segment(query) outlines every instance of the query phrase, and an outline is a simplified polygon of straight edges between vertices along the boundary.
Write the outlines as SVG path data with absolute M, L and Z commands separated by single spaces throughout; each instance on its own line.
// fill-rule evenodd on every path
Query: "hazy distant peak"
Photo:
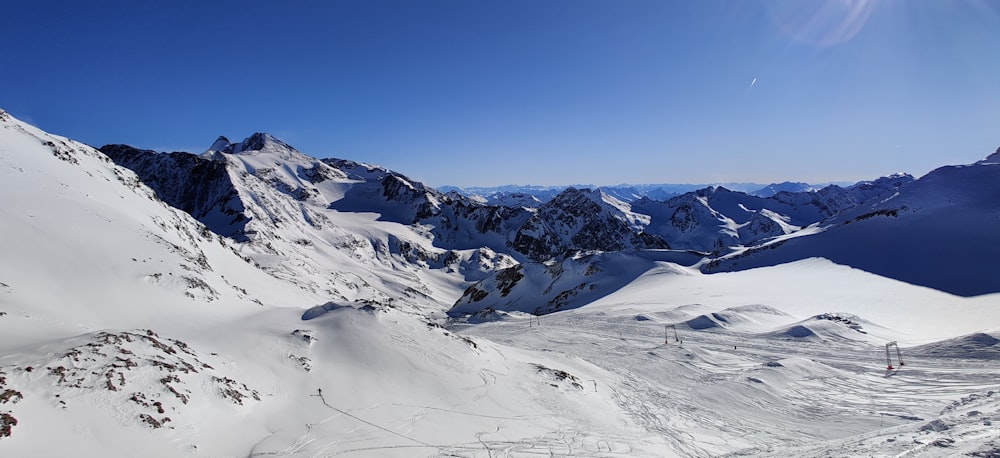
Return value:
M 816 190 L 817 189 L 808 183 L 785 181 L 780 183 L 773 183 L 760 189 L 750 192 L 749 194 L 761 197 L 770 197 L 780 192 L 807 192 Z

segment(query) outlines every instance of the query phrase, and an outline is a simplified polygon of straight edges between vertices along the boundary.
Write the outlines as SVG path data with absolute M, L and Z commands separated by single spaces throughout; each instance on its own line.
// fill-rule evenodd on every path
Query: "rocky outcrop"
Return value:
M 211 160 L 184 152 L 164 153 L 138 149 L 127 145 L 114 144 L 102 146 L 99 150 L 118 165 L 130 169 L 166 203 L 191 215 L 217 234 L 238 240 L 245 239 L 244 228 L 249 219 L 229 174 L 226 162 Z
M 644 233 L 643 228 L 649 221 L 642 216 L 631 212 L 627 205 L 600 192 L 587 189 L 568 188 L 553 199 L 540 207 L 537 212 L 522 225 L 515 234 L 510 247 L 534 260 L 543 260 L 583 251 L 624 251 L 646 249 L 665 249 L 670 247 L 665 240 L 655 235 Z

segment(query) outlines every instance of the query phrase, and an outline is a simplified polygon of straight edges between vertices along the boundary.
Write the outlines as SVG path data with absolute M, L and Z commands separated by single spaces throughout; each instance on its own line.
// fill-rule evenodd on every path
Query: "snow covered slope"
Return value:
M 750 250 L 723 258 L 709 265 L 707 270 L 712 272 L 738 270 L 781 264 L 810 257 L 820 257 L 884 276 L 965 296 L 970 296 L 1000 292 L 1000 228 L 1000 161 L 995 153 L 985 160 L 967 166 L 947 166 L 935 170 L 917 180 L 903 184 L 895 194 L 840 213 L 812 235 L 781 239 L 760 249 Z
M 516 311 L 538 315 L 581 307 L 609 294 L 614 293 L 659 263 L 668 262 L 691 264 L 700 259 L 696 254 L 666 250 L 651 250 L 631 253 L 622 252 L 581 255 L 547 263 L 525 263 L 496 272 L 468 288 L 448 313 L 452 316 L 474 315 L 487 316 L 496 311 Z
M 0 302 L 0 380 L 19 402 L 0 408 L 19 422 L 0 447 L 5 456 L 66 455 L 68 450 L 81 455 L 120 454 L 134 446 L 120 441 L 121 433 L 163 426 L 166 418 L 199 420 L 198 410 L 210 410 L 221 429 L 237 427 L 239 418 L 227 415 L 235 397 L 252 397 L 253 389 L 244 385 L 244 374 L 232 368 L 232 361 L 173 338 L 178 335 L 196 337 L 196 343 L 267 307 L 317 299 L 272 277 L 236 253 L 236 247 L 180 211 L 165 205 L 129 171 L 116 166 L 104 155 L 87 146 L 37 130 L 0 112 L 0 191 L 4 204 L 0 212 L 1 293 Z M 45 438 L 74 436 L 80 439 L 67 444 Z M 169 331 L 164 338 L 150 329 Z
M 597 389 L 611 390 L 630 419 L 658 437 L 671 456 L 990 456 L 1000 451 L 1000 434 L 993 425 L 1000 417 L 1000 383 L 995 376 L 995 360 L 987 353 L 1000 326 L 1000 309 L 995 295 L 966 299 L 888 279 L 815 258 L 786 265 L 738 272 L 707 275 L 669 263 L 659 263 L 621 288 L 586 305 L 534 319 L 522 313 L 497 311 L 468 317 L 471 324 L 455 327 L 465 333 L 520 348 L 545 348 L 564 359 L 583 358 L 617 375 L 616 380 Z M 898 342 L 905 366 L 892 354 L 893 370 L 886 370 L 885 343 Z
M 569 455 L 577 446 L 618 452 L 633 450 L 644 434 L 637 429 L 622 435 L 619 408 L 610 394 L 585 391 L 583 381 L 612 377 L 584 360 L 560 361 L 537 351 L 512 349 L 451 333 L 406 305 L 406 285 L 379 284 L 384 300 L 367 299 L 330 305 L 331 295 L 280 278 L 282 270 L 263 268 L 242 252 L 253 242 L 238 243 L 215 234 L 187 214 L 165 204 L 133 174 L 90 147 L 40 131 L 0 112 L 0 232 L 0 456 L 232 456 L 263 455 L 314 456 L 355 452 L 392 456 L 420 454 L 491 454 L 491 449 L 530 453 L 541 450 Z M 264 154 L 238 159 L 258 172 L 271 159 Z M 315 275 L 305 264 L 286 268 L 304 277 Z M 364 267 L 341 259 L 344 274 Z M 248 205 L 249 229 L 261 215 Z M 292 176 L 278 171 L 262 175 L 290 181 Z M 263 241 L 279 241 L 280 226 Z

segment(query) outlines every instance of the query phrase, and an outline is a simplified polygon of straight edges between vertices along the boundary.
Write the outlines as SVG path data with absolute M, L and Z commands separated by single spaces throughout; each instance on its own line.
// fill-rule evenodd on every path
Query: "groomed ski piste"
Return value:
M 534 348 L 569 361 L 586 360 L 615 375 L 610 379 L 583 382 L 585 390 L 609 391 L 631 422 L 657 435 L 646 440 L 618 439 L 632 446 L 620 454 L 696 456 L 991 456 L 1000 445 L 993 426 L 1000 404 L 1000 386 L 996 377 L 997 331 L 982 333 L 983 324 L 997 319 L 998 297 L 961 298 L 887 279 L 818 258 L 779 266 L 734 273 L 706 275 L 668 263 L 653 269 L 621 290 L 584 307 L 535 318 L 522 313 L 496 312 L 465 328 L 461 332 L 519 348 Z M 898 342 L 904 365 L 892 351 L 892 370 L 887 369 L 885 348 L 888 342 Z M 602 455 L 580 442 L 576 450 L 562 449 L 561 454 Z
M 7 119 L 0 131 L 0 427 L 0 456 L 250 456 L 254 457 L 403 456 L 997 456 L 1000 452 L 1000 380 L 997 376 L 1000 330 L 1000 294 L 961 297 L 879 276 L 819 258 L 736 272 L 710 274 L 651 256 L 614 256 L 622 268 L 599 273 L 615 289 L 579 306 L 539 316 L 517 311 L 488 311 L 449 318 L 446 305 L 457 302 L 467 281 L 438 271 L 422 272 L 424 296 L 407 291 L 415 274 L 398 265 L 379 270 L 334 253 L 321 268 L 285 266 L 281 276 L 299 275 L 295 282 L 280 279 L 249 259 L 249 248 L 210 233 L 188 215 L 159 202 L 129 171 L 115 166 L 94 149 Z M 332 302 L 321 289 L 299 286 L 329 284 L 328 271 L 339 269 L 378 287 L 383 294 Z M 366 214 L 345 215 L 346 227 L 363 227 L 375 236 L 400 229 Z M 413 307 L 384 300 L 393 297 L 416 297 Z

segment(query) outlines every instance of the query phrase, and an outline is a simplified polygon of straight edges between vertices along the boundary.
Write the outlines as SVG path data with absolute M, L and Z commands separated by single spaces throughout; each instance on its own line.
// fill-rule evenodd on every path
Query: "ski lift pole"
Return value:
M 675 342 L 680 342 L 680 340 L 675 325 L 665 325 L 665 335 L 664 339 L 665 345 L 669 345 L 669 334 L 670 336 L 669 330 L 673 328 L 673 333 L 675 340 Z
M 899 366 L 903 366 L 905 364 L 902 360 L 900 351 L 896 341 L 893 341 L 886 344 L 886 352 L 887 366 L 887 370 L 893 370 L 894 368 L 892 364 L 891 353 L 891 348 L 895 348 L 896 353 Z

